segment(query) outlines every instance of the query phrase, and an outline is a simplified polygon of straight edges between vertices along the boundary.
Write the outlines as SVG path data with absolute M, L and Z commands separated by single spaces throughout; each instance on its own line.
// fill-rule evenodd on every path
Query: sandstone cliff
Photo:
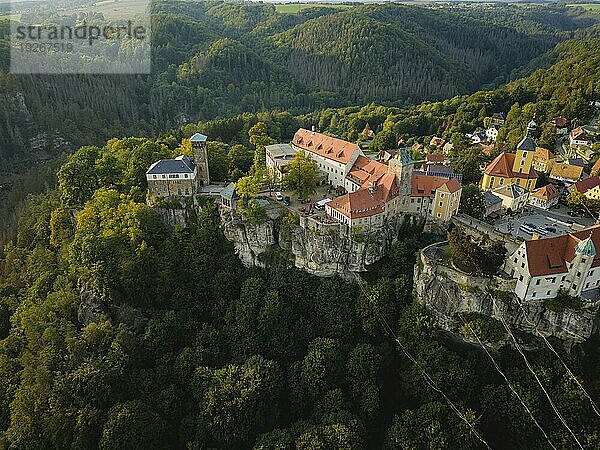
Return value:
M 415 267 L 414 288 L 415 298 L 422 304 L 427 307 L 436 318 L 440 327 L 449 331 L 456 331 L 463 323 L 458 314 L 479 313 L 506 322 L 510 328 L 534 334 L 540 333 L 545 336 L 554 336 L 569 342 L 580 342 L 586 340 L 598 327 L 597 313 L 598 309 L 598 302 L 587 304 L 580 309 L 576 310 L 566 308 L 561 311 L 552 311 L 546 308 L 543 301 L 521 303 L 513 293 L 514 287 L 514 280 L 498 278 L 485 278 L 470 276 L 433 257 L 431 250 L 434 246 L 422 250 L 419 262 Z
M 351 229 L 339 223 L 324 223 L 312 218 L 295 216 L 282 209 L 278 215 L 271 210 L 268 220 L 260 224 L 248 224 L 237 214 L 228 210 L 222 210 L 221 219 L 225 236 L 234 244 L 237 254 L 244 264 L 251 266 L 267 267 L 274 262 L 281 265 L 285 260 L 289 266 L 294 266 L 315 275 L 327 277 L 337 274 L 350 279 L 351 273 L 365 271 L 367 266 L 381 259 L 392 245 L 400 238 L 401 226 L 407 221 L 420 221 L 420 219 L 409 216 L 403 216 L 391 221 L 381 230 L 369 233 Z

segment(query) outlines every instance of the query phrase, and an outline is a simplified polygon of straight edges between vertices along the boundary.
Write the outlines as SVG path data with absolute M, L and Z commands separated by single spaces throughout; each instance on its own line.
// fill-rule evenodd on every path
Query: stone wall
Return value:
M 543 301 L 520 303 L 514 293 L 514 280 L 495 277 L 491 278 L 475 277 L 428 257 L 432 246 L 422 250 L 419 263 L 415 266 L 414 283 L 414 297 L 432 312 L 441 328 L 453 332 L 462 325 L 462 321 L 457 317 L 457 313 L 479 313 L 504 321 L 512 328 L 534 334 L 538 332 L 546 336 L 554 336 L 569 342 L 582 342 L 598 329 L 597 314 L 599 303 L 589 304 L 579 310 L 567 309 L 558 312 L 549 310 L 544 305 Z

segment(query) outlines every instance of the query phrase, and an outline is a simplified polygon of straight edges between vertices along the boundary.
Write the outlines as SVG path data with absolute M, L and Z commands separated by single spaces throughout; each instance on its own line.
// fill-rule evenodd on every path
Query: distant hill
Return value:
M 597 23 L 600 17 L 578 9 L 555 6 L 463 5 L 421 7 L 386 4 L 357 6 L 343 9 L 318 6 L 300 10 L 295 14 L 280 13 L 273 4 L 158 0 L 153 3 L 153 73 L 149 76 L 8 76 L 8 20 L 0 20 L 0 170 L 13 170 L 14 164 L 2 167 L 2 162 L 17 155 L 35 160 L 39 151 L 55 155 L 57 149 L 101 142 L 114 135 L 147 135 L 192 122 L 251 111 L 280 109 L 296 114 L 324 108 L 375 102 L 403 107 L 427 100 L 437 100 L 470 92 L 508 80 L 513 71 L 536 68 L 536 59 L 560 42 Z

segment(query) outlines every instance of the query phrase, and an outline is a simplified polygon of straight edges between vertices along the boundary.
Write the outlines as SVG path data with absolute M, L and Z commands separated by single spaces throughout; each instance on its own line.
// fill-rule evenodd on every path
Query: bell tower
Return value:
M 210 184 L 209 166 L 208 162 L 207 147 L 207 136 L 197 133 L 190 138 L 192 149 L 193 157 L 197 172 L 196 178 L 198 187 L 205 184 Z

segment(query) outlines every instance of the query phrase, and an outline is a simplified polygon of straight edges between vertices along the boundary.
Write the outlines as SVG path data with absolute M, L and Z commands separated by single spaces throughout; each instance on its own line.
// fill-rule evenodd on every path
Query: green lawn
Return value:
M 62 14 L 70 14 L 82 11 L 93 11 L 101 13 L 108 19 L 118 19 L 124 17 L 131 17 L 135 15 L 144 13 L 149 4 L 149 0 L 101 0 L 91 5 L 78 8 L 73 8 L 63 12 Z
M 590 3 L 588 4 L 569 4 L 566 6 L 571 7 L 581 7 L 591 12 L 598 13 L 600 14 L 600 3 Z
M 352 5 L 348 5 L 329 3 L 288 3 L 284 4 L 276 4 L 275 7 L 277 12 L 284 14 L 297 14 L 301 11 L 306 9 L 318 7 L 334 8 L 339 9 L 347 9 L 353 7 Z

